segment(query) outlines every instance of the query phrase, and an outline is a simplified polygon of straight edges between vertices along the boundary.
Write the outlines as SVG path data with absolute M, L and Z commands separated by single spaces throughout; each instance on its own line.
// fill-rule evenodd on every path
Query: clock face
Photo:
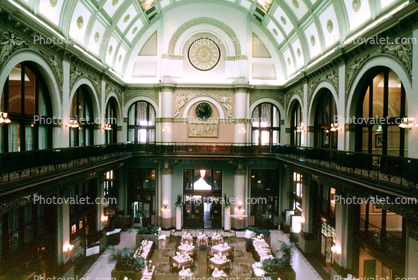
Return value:
M 197 117 L 203 120 L 210 118 L 210 117 L 212 114 L 212 108 L 210 104 L 204 102 L 197 105 L 195 111 Z

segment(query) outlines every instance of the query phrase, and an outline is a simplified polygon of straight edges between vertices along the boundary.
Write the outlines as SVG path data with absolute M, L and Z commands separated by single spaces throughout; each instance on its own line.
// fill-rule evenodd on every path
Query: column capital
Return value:
M 156 89 L 160 92 L 167 91 L 175 92 L 174 91 L 177 86 L 177 84 L 175 83 L 171 83 L 165 82 L 167 83 L 161 83 L 154 85 L 154 89 Z
M 232 87 L 233 88 L 235 93 L 238 93 L 242 92 L 247 93 L 254 89 L 254 86 L 247 83 L 241 83 L 239 84 L 233 84 Z

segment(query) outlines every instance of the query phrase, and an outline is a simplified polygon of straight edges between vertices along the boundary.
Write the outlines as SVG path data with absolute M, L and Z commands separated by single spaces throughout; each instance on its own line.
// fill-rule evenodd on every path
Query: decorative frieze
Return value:
M 191 137 L 201 137 L 205 138 L 212 137 L 218 137 L 219 128 L 219 124 L 217 123 L 211 122 L 207 122 L 205 123 L 193 123 L 188 125 L 188 136 Z
M 207 96 L 211 97 L 216 100 L 222 105 L 225 110 L 226 114 L 229 118 L 233 118 L 233 110 L 234 98 L 233 94 L 225 93 L 203 93 L 199 92 L 187 93 L 182 92 L 180 93 L 176 93 L 174 97 L 174 117 L 178 117 L 187 103 L 196 97 L 201 96 Z
M 333 70 L 325 75 L 325 79 L 332 83 L 335 88 L 336 91 L 338 95 L 339 93 L 339 74 L 338 70 Z
M 320 78 L 315 78 L 317 79 L 310 80 L 308 84 L 308 95 L 307 97 L 308 105 L 310 104 L 313 93 L 315 89 L 319 83 L 320 82 Z
M 41 52 L 47 59 L 56 76 L 57 80 L 59 84 L 60 88 L 62 88 L 63 82 L 63 75 L 62 62 L 58 57 L 57 55 L 53 54 L 51 54 L 43 50 L 41 50 Z
M 346 100 L 347 102 L 349 92 L 355 77 L 365 62 L 369 55 L 367 53 L 367 55 L 360 57 L 356 58 L 355 60 L 348 64 L 347 68 L 346 81 Z
M 410 40 L 399 40 L 402 42 L 398 44 L 394 42 L 383 45 L 380 46 L 379 52 L 391 55 L 395 57 L 401 61 L 408 71 L 411 76 L 412 76 L 412 45 Z
M 28 46 L 27 42 L 13 33 L 5 31 L 0 36 L 0 66 L 2 66 L 12 53 L 18 50 L 23 48 L 27 48 Z

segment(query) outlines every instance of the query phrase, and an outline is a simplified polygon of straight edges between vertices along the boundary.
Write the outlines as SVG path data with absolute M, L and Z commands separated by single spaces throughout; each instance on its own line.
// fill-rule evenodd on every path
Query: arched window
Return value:
M 331 124 L 334 124 L 337 116 L 337 111 L 335 102 L 332 93 L 328 89 L 324 89 L 322 93 L 319 93 L 318 99 L 315 112 L 314 133 L 315 134 L 314 141 L 314 147 L 337 149 L 338 131 L 331 131 Z
M 375 70 L 366 81 L 357 105 L 357 120 L 361 119 L 365 121 L 357 121 L 356 130 L 356 151 L 361 152 L 398 156 L 407 156 L 408 152 L 408 130 L 399 127 L 399 120 L 404 117 L 407 117 L 407 102 L 404 88 L 399 78 L 394 71 L 388 68 L 380 68 Z
M 105 115 L 107 127 L 106 125 L 105 130 L 105 142 L 106 144 L 117 143 L 117 125 L 116 106 L 116 102 L 114 98 L 110 98 L 106 107 Z
M 302 126 L 303 122 L 301 106 L 299 102 L 295 102 L 292 108 L 291 119 L 291 124 L 290 131 L 291 135 L 290 144 L 293 145 L 300 146 L 301 144 L 301 131 L 297 128 Z
M 252 114 L 252 143 L 256 145 L 263 145 L 278 144 L 280 141 L 280 113 L 278 109 L 273 105 L 269 103 L 262 103 L 255 108 Z
M 15 66 L 9 74 L 3 89 L 1 100 L 1 112 L 6 112 L 11 123 L 0 126 L 0 152 L 13 152 L 52 148 L 52 109 L 50 97 L 45 81 L 40 73 L 32 63 L 24 62 Z
M 133 104 L 130 108 L 128 112 L 128 141 L 135 143 L 143 143 L 141 144 L 150 143 L 155 143 L 155 117 L 156 115 L 154 107 L 149 103 L 145 101 L 140 101 Z
M 94 123 L 93 108 L 91 99 L 88 90 L 87 86 L 80 86 L 75 93 L 73 99 L 71 107 L 70 118 L 70 123 L 72 120 L 72 127 L 70 127 L 70 147 L 81 146 L 86 146 L 94 144 Z

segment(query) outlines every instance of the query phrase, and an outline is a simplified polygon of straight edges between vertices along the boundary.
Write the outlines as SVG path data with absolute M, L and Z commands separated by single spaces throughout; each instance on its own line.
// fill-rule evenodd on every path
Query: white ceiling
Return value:
M 149 26 L 164 18 L 164 13 L 174 8 L 195 3 L 215 3 L 233 7 L 250 18 L 268 33 L 281 59 L 275 63 L 280 63 L 287 78 L 291 77 L 296 71 L 300 70 L 328 51 L 343 43 L 348 38 L 381 16 L 408 0 L 273 0 L 267 12 L 260 22 L 254 19 L 254 15 L 256 7 L 262 8 L 256 2 L 271 2 L 270 0 L 143 0 L 8 0 L 20 4 L 64 36 L 73 40 L 83 49 L 113 70 L 122 75 L 124 66 L 129 62 L 124 57 L 133 49 L 132 42 L 138 42 Z

